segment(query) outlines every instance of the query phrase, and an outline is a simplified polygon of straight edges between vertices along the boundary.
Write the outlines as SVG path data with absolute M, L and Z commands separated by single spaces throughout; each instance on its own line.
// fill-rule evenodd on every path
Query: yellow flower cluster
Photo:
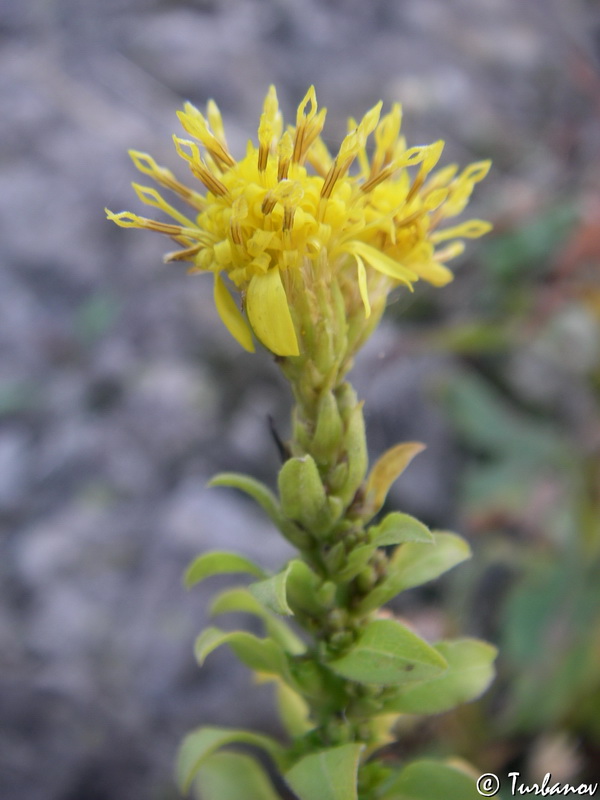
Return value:
M 439 227 L 447 219 L 463 212 L 475 184 L 487 175 L 490 161 L 475 162 L 459 173 L 455 164 L 433 172 L 445 143 L 408 148 L 400 135 L 401 109 L 397 104 L 382 118 L 380 102 L 357 123 L 349 119 L 349 131 L 335 156 L 331 155 L 321 136 L 327 110 L 318 108 L 313 86 L 298 107 L 296 124 L 285 129 L 273 86 L 266 96 L 258 130 L 258 146 L 249 141 L 244 159 L 236 161 L 228 149 L 219 109 L 209 101 L 206 116 L 188 102 L 178 116 L 190 140 L 174 136 L 176 150 L 207 190 L 202 194 L 187 187 L 145 153 L 129 151 L 137 168 L 161 186 L 177 194 L 194 209 L 189 217 L 167 202 L 155 188 L 132 184 L 141 201 L 168 214 L 177 224 L 155 221 L 130 212 L 106 213 L 117 225 L 155 230 L 171 236 L 182 248 L 165 256 L 166 261 L 191 261 L 191 272 L 213 272 L 215 305 L 228 330 L 246 350 L 254 350 L 251 330 L 268 349 L 282 357 L 300 354 L 299 338 L 290 311 L 295 292 L 310 288 L 311 282 L 325 269 L 333 279 L 351 274 L 363 315 L 368 318 L 375 295 L 379 299 L 400 283 L 410 287 L 419 277 L 439 287 L 453 278 L 444 263 L 464 250 L 463 238 L 480 237 L 492 227 L 486 221 L 472 220 L 450 227 Z M 225 279 L 242 294 L 244 316 L 227 288 Z M 372 133 L 374 141 L 370 153 L 366 143 Z

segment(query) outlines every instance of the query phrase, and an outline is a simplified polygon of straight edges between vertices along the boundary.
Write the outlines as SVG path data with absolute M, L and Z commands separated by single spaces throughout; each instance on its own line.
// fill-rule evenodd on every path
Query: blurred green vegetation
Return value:
M 441 402 L 461 450 L 463 465 L 457 483 L 461 531 L 471 536 L 476 557 L 452 582 L 450 606 L 471 624 L 472 632 L 499 645 L 499 679 L 483 700 L 440 723 L 456 749 L 457 736 L 468 759 L 502 774 L 515 767 L 539 779 L 539 769 L 561 768 L 569 778 L 597 778 L 600 749 L 600 307 L 600 220 L 586 218 L 574 200 L 541 209 L 533 218 L 504 228 L 479 249 L 477 308 L 455 315 L 469 320 L 435 325 L 426 340 L 448 354 L 451 365 L 440 389 Z

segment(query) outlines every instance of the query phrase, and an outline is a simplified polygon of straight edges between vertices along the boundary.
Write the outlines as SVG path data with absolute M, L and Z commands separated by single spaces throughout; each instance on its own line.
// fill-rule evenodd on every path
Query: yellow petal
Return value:
M 358 281 L 359 290 L 365 311 L 365 317 L 369 319 L 371 312 L 371 307 L 368 293 L 367 276 L 365 266 L 359 255 L 354 255 L 357 263 Z
M 343 249 L 355 257 L 359 256 L 371 266 L 378 271 L 412 288 L 412 282 L 417 280 L 418 276 L 414 272 L 375 248 L 363 242 L 357 241 L 353 241 L 343 246 Z
M 274 268 L 262 275 L 256 275 L 252 278 L 248 287 L 246 298 L 246 306 L 249 320 L 256 335 L 265 346 L 274 353 L 281 356 L 299 356 L 299 347 L 291 315 L 289 310 L 287 298 L 278 269 Z
M 429 260 L 422 263 L 412 264 L 412 268 L 416 271 L 420 278 L 437 287 L 441 287 L 446 285 L 454 279 L 454 275 L 448 268 L 434 260 Z
M 432 242 L 437 243 L 450 239 L 457 238 L 478 238 L 489 232 L 493 226 L 489 222 L 482 220 L 472 219 L 455 226 L 437 231 L 431 234 L 430 238 Z
M 223 322 L 231 334 L 245 350 L 253 353 L 255 349 L 250 329 L 234 300 L 225 285 L 219 274 L 216 272 L 214 286 L 214 299 L 217 310 Z

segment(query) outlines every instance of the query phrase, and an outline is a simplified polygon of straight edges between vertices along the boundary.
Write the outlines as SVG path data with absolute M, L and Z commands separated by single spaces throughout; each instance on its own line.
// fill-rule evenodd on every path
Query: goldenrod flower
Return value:
M 294 322 L 294 304 L 298 293 L 311 293 L 319 283 L 336 281 L 343 295 L 347 318 L 368 318 L 375 303 L 379 314 L 390 290 L 401 283 L 410 288 L 419 277 L 438 287 L 453 279 L 444 263 L 464 250 L 463 239 L 482 236 L 492 226 L 479 219 L 444 228 L 442 222 L 463 212 L 475 184 L 487 175 L 490 161 L 475 162 L 459 173 L 455 165 L 433 172 L 443 150 L 444 142 L 407 149 L 400 132 L 401 110 L 398 103 L 382 118 L 380 102 L 357 124 L 350 119 L 348 132 L 335 156 L 330 154 L 321 136 L 326 110 L 318 110 L 315 91 L 312 86 L 298 107 L 296 124 L 284 131 L 275 90 L 272 86 L 266 97 L 258 129 L 258 147 L 249 141 L 244 158 L 238 161 L 229 152 L 218 107 L 210 100 L 206 118 L 189 102 L 178 116 L 191 140 L 174 136 L 176 150 L 205 188 L 204 194 L 188 188 L 145 153 L 129 151 L 137 168 L 160 185 L 176 193 L 193 208 L 189 217 L 168 203 L 155 188 L 132 184 L 141 201 L 161 210 L 175 220 L 175 224 L 155 221 L 127 211 L 115 214 L 107 210 L 108 217 L 122 227 L 146 228 L 170 235 L 182 248 L 165 256 L 165 261 L 191 261 L 191 272 L 213 272 L 215 305 L 228 330 L 246 350 L 254 350 L 250 327 L 228 289 L 224 278 L 241 293 L 242 307 L 256 336 L 268 349 L 281 356 L 298 356 L 304 332 Z M 372 133 L 374 142 L 370 155 L 366 143 Z

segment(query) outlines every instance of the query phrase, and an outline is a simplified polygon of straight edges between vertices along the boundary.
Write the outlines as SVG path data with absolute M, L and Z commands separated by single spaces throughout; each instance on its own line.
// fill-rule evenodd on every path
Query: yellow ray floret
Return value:
M 176 224 L 151 220 L 129 212 L 107 213 L 110 220 L 123 227 L 145 228 L 167 234 L 182 247 L 164 257 L 169 261 L 191 261 L 191 272 L 213 272 L 215 306 L 231 334 L 247 351 L 254 351 L 252 333 L 277 356 L 294 357 L 302 354 L 302 331 L 296 329 L 294 310 L 299 290 L 309 297 L 316 281 L 336 281 L 343 289 L 348 319 L 360 312 L 365 320 L 395 286 L 403 284 L 410 289 L 418 278 L 441 287 L 453 278 L 445 262 L 463 252 L 465 239 L 482 236 L 492 227 L 486 222 L 474 219 L 444 228 L 442 222 L 463 212 L 476 183 L 484 178 L 490 167 L 488 160 L 471 164 L 460 173 L 455 165 L 435 170 L 445 143 L 408 148 L 400 134 L 401 108 L 397 103 L 382 117 L 380 102 L 357 123 L 352 121 L 336 155 L 331 155 L 321 136 L 327 110 L 320 109 L 312 86 L 298 107 L 295 125 L 285 130 L 274 87 L 269 88 L 258 127 L 258 144 L 249 143 L 244 157 L 237 161 L 229 151 L 219 110 L 210 100 L 205 116 L 188 102 L 178 116 L 190 140 L 174 136 L 175 147 L 205 190 L 191 190 L 145 153 L 129 151 L 136 167 L 162 187 L 173 192 L 193 208 L 188 216 L 166 201 L 157 189 L 133 184 L 139 199 L 170 217 Z M 230 290 L 241 293 L 239 306 Z M 372 136 L 372 153 L 367 145 Z

